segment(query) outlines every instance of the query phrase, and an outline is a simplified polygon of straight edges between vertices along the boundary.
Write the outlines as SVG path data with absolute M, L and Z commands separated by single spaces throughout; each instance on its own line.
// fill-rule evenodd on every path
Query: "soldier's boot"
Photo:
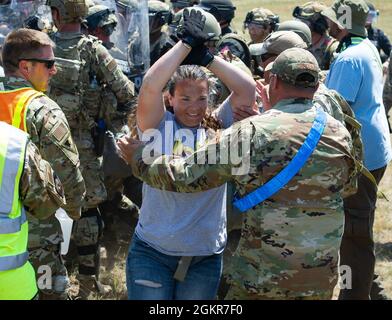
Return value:
M 82 275 L 78 274 L 77 278 L 79 282 L 79 289 L 78 298 L 81 299 L 86 300 L 92 297 L 92 294 L 97 293 L 104 296 L 105 295 L 109 294 L 112 292 L 112 288 L 110 285 L 106 285 L 102 284 L 99 280 L 98 281 L 95 275 Z

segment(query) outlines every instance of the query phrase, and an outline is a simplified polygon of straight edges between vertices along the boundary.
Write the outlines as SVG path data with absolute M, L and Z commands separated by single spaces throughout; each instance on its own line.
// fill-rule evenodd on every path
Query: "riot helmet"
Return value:
M 85 17 L 87 16 L 88 12 L 88 6 L 85 0 L 47 0 L 46 4 L 50 7 L 57 9 L 60 15 L 61 21 L 64 23 L 73 23 L 82 22 Z
M 224 22 L 226 22 L 230 24 L 231 21 L 234 17 L 236 8 L 231 0 L 201 0 L 199 5 L 197 5 L 197 6 L 210 13 L 214 16 L 219 23 Z
M 307 24 L 312 31 L 321 35 L 324 35 L 328 29 L 328 24 L 326 18 L 320 13 L 324 10 L 328 8 L 328 7 L 321 3 L 316 1 L 311 1 L 313 2 L 308 2 L 301 6 L 296 6 L 293 11 L 292 16 Z

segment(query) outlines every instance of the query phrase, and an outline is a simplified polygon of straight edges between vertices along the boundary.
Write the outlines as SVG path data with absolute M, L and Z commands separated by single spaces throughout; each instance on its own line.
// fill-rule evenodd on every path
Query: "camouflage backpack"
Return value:
M 94 37 L 81 36 L 75 44 L 66 46 L 54 35 L 52 38 L 56 44 L 55 50 L 57 74 L 51 80 L 48 95 L 58 103 L 66 115 L 71 127 L 76 127 L 80 126 L 80 122 L 84 120 L 86 122 L 82 126 L 90 129 L 96 126 L 95 119 L 98 118 L 101 88 L 96 77 L 96 72 L 92 58 L 95 56 L 96 46 L 101 42 Z

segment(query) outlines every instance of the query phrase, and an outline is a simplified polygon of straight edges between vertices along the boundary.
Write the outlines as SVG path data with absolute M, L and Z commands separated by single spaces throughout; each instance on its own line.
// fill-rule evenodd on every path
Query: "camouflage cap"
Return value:
M 297 86 L 306 88 L 308 87 L 315 88 L 319 81 L 319 74 L 320 70 L 316 58 L 307 50 L 299 48 L 292 48 L 284 51 L 277 57 L 272 66 L 271 72 L 279 77 L 284 82 Z
M 253 44 L 249 46 L 250 52 L 252 56 L 259 56 L 265 54 L 279 55 L 281 53 L 285 50 L 294 47 L 306 49 L 307 45 L 302 39 L 299 35 L 292 31 L 277 31 L 267 36 L 263 43 Z
M 289 20 L 281 23 L 278 28 L 278 31 L 292 31 L 299 35 L 304 41 L 307 45 L 309 48 L 312 44 L 312 38 L 311 31 L 308 25 L 301 21 L 297 20 Z
M 368 14 L 369 8 L 364 0 L 336 0 L 332 6 L 322 11 L 321 14 L 336 24 L 342 29 L 346 29 L 350 33 L 360 36 L 365 37 L 367 36 L 367 31 L 365 27 Z

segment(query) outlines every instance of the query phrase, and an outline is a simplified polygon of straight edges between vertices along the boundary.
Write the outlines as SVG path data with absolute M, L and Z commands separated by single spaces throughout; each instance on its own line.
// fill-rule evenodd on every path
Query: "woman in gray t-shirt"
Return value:
M 131 244 L 127 262 L 127 283 L 129 299 L 215 299 L 222 271 L 222 252 L 226 243 L 226 185 L 203 192 L 190 194 L 159 190 L 144 184 L 143 189 L 143 202 L 137 227 Z M 208 110 L 209 85 L 207 73 L 199 66 L 193 64 L 203 64 L 221 80 L 231 91 L 229 102 L 232 106 L 243 105 L 252 105 L 255 93 L 253 87 L 249 85 L 250 77 L 221 58 L 212 56 L 202 42 L 192 48 L 193 43 L 189 37 L 180 41 L 154 64 L 146 74 L 140 91 L 137 110 L 137 124 L 140 140 L 149 141 L 152 152 L 163 154 L 185 157 L 214 137 L 214 132 L 205 126 Z M 173 114 L 166 111 L 162 93 L 167 85 L 168 91 L 168 101 L 173 110 Z M 187 58 L 188 65 L 179 66 Z M 147 156 L 144 161 L 150 161 Z

